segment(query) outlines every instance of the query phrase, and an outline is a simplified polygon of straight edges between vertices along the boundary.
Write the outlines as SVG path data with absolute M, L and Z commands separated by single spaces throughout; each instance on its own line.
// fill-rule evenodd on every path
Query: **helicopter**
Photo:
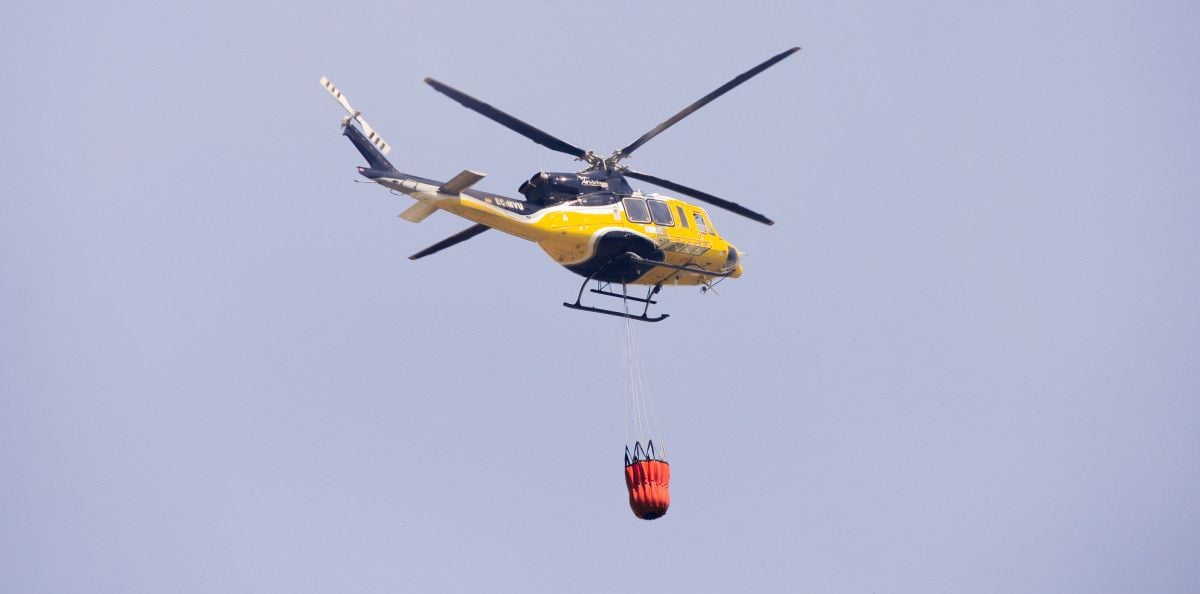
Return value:
M 669 314 L 649 315 L 649 308 L 664 285 L 700 286 L 705 292 L 724 279 L 741 277 L 743 271 L 739 249 L 720 235 L 703 207 L 677 198 L 633 189 L 626 178 L 644 181 L 770 226 L 775 221 L 742 205 L 660 177 L 632 169 L 621 163 L 642 145 L 703 106 L 800 50 L 795 46 L 764 61 L 691 104 L 606 158 L 579 148 L 444 83 L 428 77 L 424 82 L 440 93 L 544 147 L 570 155 L 587 165 L 578 172 L 538 172 L 518 187 L 522 200 L 472 189 L 486 174 L 468 169 L 443 182 L 399 172 L 386 158 L 391 148 L 326 76 L 319 81 L 349 114 L 340 121 L 344 133 L 369 164 L 357 168 L 360 175 L 391 190 L 411 196 L 417 201 L 398 216 L 416 224 L 441 209 L 474 222 L 471 226 L 410 256 L 410 260 L 417 260 L 467 240 L 493 228 L 538 244 L 555 262 L 584 278 L 574 302 L 563 302 L 567 308 L 649 322 L 663 321 Z M 623 300 L 624 309 L 610 309 L 582 304 L 583 292 L 593 280 L 596 284 L 591 293 Z M 628 285 L 647 285 L 645 296 L 629 296 Z M 644 304 L 641 314 L 630 314 L 628 301 Z

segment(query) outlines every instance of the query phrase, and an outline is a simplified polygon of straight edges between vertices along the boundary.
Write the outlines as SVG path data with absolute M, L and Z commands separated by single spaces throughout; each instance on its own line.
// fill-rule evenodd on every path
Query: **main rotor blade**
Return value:
M 410 260 L 415 260 L 432 254 L 467 240 L 491 228 L 482 224 L 476 224 L 460 232 L 434 244 L 416 253 L 409 257 Z
M 581 158 L 587 155 L 586 151 L 559 139 L 488 104 L 472 97 L 432 78 L 426 78 L 425 82 L 436 90 L 450 97 L 462 105 L 487 117 L 545 147 Z
M 794 53 L 800 50 L 800 47 L 794 47 L 771 58 L 743 73 L 679 112 L 619 151 L 620 154 L 627 156 L 654 137 L 684 118 L 729 91 Z
M 621 173 L 625 175 L 685 194 L 692 197 L 767 225 L 773 225 L 774 221 L 763 215 L 738 204 L 674 182 L 648 174 L 627 169 L 623 169 Z

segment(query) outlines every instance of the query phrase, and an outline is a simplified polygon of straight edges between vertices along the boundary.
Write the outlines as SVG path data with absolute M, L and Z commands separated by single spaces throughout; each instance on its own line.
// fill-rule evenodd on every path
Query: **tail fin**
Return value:
M 385 156 L 391 151 L 391 145 L 382 139 L 368 123 L 361 116 L 360 112 L 352 108 L 345 96 L 336 88 L 328 78 L 322 76 L 320 83 L 339 103 L 350 115 L 344 118 L 342 122 L 344 133 L 351 141 L 368 162 L 372 169 L 387 171 L 396 171 Z M 362 130 L 350 124 L 355 121 L 361 126 Z
M 343 134 L 348 137 L 363 156 L 368 161 L 370 168 L 382 172 L 396 171 L 393 165 L 386 159 L 381 151 L 377 149 L 375 145 L 371 143 L 357 127 L 348 123 L 344 125 Z

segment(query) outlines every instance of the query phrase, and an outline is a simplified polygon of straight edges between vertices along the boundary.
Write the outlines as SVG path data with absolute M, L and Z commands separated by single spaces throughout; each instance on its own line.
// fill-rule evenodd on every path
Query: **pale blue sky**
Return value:
M 0 561 L 3 592 L 723 592 L 1195 592 L 1200 585 L 1200 166 L 1200 8 L 1194 2 L 954 3 L 499 3 L 32 3 L 8 3 L 0 30 L 6 133 L 0 136 Z M 664 291 L 668 322 L 639 328 L 647 375 L 671 449 L 673 508 L 656 523 L 634 520 L 624 498 L 619 322 L 563 309 L 579 281 L 532 245 L 494 232 L 414 264 L 407 255 L 467 225 L 442 212 L 417 226 L 395 218 L 410 202 L 354 180 L 361 159 L 339 132 L 340 109 L 316 83 L 327 74 L 392 144 L 399 169 L 439 179 L 469 167 L 490 173 L 479 188 L 509 195 L 537 169 L 571 170 L 576 164 L 462 108 L 420 82 L 433 75 L 575 144 L 608 153 L 744 69 L 795 44 L 805 49 L 640 148 L 630 165 L 753 207 L 779 222 L 770 228 L 714 210 L 715 225 L 746 253 L 746 275 L 706 297 L 689 288 Z

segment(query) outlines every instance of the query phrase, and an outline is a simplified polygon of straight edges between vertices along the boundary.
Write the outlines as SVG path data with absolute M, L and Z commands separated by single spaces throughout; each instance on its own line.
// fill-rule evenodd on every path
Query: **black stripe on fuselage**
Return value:
M 620 257 L 631 251 L 646 260 L 661 261 L 665 260 L 665 254 L 646 238 L 627 231 L 609 231 L 597 239 L 592 256 L 582 263 L 566 266 L 567 269 L 582 276 L 605 282 L 630 283 L 654 269 L 653 264 L 631 262 L 629 258 Z

